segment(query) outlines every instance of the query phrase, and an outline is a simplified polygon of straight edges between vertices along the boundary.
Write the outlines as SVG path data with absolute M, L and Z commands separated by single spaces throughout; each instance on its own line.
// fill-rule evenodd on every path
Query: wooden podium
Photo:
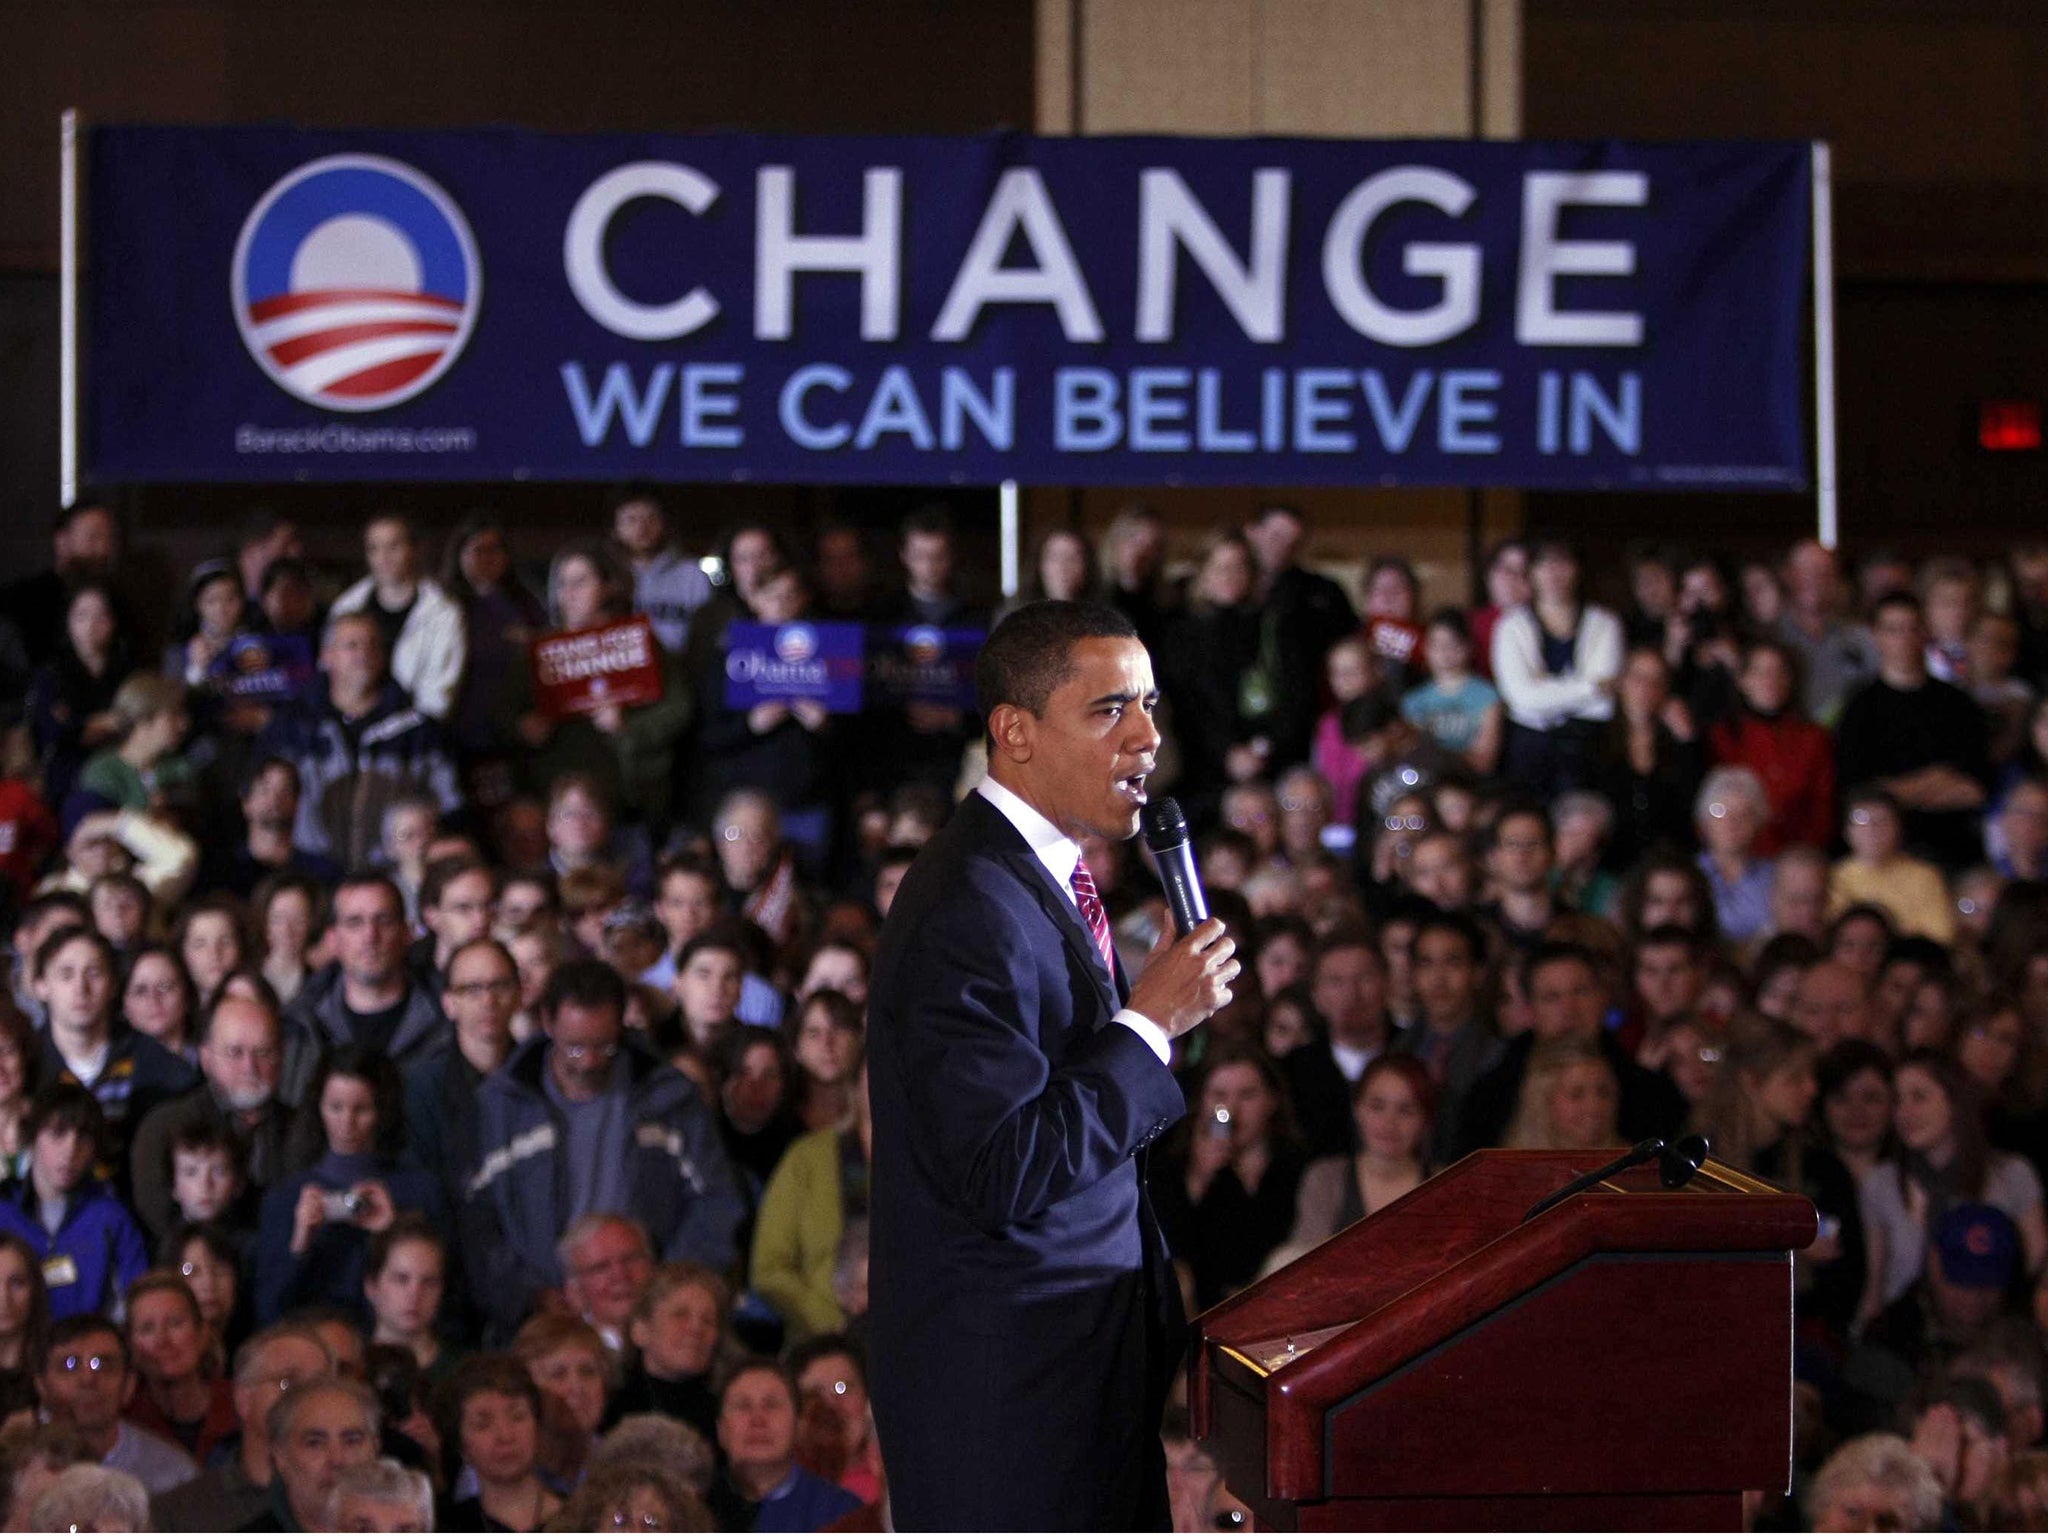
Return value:
M 1818 1224 L 1812 1203 L 1710 1160 L 1685 1189 L 1663 1190 L 1654 1164 L 1617 1176 L 1523 1223 L 1528 1208 L 1613 1153 L 1479 1152 L 1197 1319 L 1190 1389 L 1194 1431 L 1261 1527 L 1298 1530 L 1741 1529 L 1741 1492 L 1787 1486 L 1791 1471 L 1792 1251 L 1812 1242 Z

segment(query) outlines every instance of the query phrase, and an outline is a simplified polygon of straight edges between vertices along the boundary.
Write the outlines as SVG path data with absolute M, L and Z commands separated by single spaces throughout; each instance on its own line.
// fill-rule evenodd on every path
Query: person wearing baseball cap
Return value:
M 2024 1269 L 2022 1239 L 2011 1216 L 1988 1203 L 1953 1205 L 1932 1224 L 1925 1270 L 1920 1280 L 1872 1320 L 1844 1370 L 1843 1383 L 1851 1397 L 1860 1400 L 1862 1410 L 1851 1415 L 1860 1427 L 1881 1428 L 1928 1374 L 1982 1340 L 2009 1308 Z

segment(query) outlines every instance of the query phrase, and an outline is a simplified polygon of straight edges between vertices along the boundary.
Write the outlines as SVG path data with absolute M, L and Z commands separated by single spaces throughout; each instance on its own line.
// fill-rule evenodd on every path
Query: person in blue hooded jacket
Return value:
M 71 1083 L 58 1083 L 38 1094 L 23 1123 L 23 1140 L 31 1150 L 30 1169 L 0 1205 L 0 1227 L 24 1240 L 40 1259 L 53 1318 L 110 1312 L 128 1285 L 148 1268 L 148 1254 L 139 1226 L 107 1186 L 92 1176 L 96 1161 L 109 1136 L 104 1113 L 91 1091 Z
M 494 1337 L 508 1338 L 545 1297 L 564 1283 L 556 1243 L 580 1216 L 593 1211 L 626 1211 L 646 1226 L 659 1259 L 695 1261 L 722 1271 L 732 1262 L 744 1208 L 709 1106 L 689 1078 L 628 1037 L 624 1024 L 626 989 L 617 974 L 601 961 L 576 960 L 556 968 L 540 1001 L 544 1033 L 529 1040 L 481 1086 L 479 1098 L 479 1162 L 466 1187 L 462 1220 L 466 1267 Z

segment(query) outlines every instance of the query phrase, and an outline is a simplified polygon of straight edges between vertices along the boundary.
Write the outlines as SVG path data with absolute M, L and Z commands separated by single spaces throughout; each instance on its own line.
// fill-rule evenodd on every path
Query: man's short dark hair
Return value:
M 301 793 L 303 780 L 297 764 L 290 758 L 273 754 L 258 758 L 242 775 L 239 788 L 239 798 L 245 799 L 270 773 L 282 771 L 290 778 L 294 795 Z
M 1413 943 L 1418 946 L 1424 937 L 1433 933 L 1447 933 L 1459 940 L 1466 947 L 1468 959 L 1476 964 L 1483 964 L 1487 955 L 1487 939 L 1478 922 L 1465 913 L 1434 909 L 1417 920 Z
M 652 482 L 633 481 L 615 485 L 609 490 L 604 504 L 608 515 L 612 515 L 625 506 L 634 503 L 644 502 L 653 506 L 666 518 L 666 505 L 660 488 Z
M 1582 945 L 1568 941 L 1550 940 L 1539 944 L 1528 954 L 1521 967 L 1521 977 L 1525 991 L 1532 991 L 1534 978 L 1542 970 L 1554 965 L 1570 963 L 1580 965 L 1597 980 L 1602 974 L 1601 964 L 1594 952 Z
M 76 926 L 91 926 L 92 920 L 89 902 L 84 894 L 67 890 L 60 890 L 34 896 L 21 907 L 14 922 L 17 929 L 38 926 L 45 918 L 58 911 L 68 911 L 76 920 Z
M 901 527 L 901 536 L 906 539 L 913 535 L 940 535 L 951 539 L 955 537 L 954 519 L 950 508 L 942 502 L 930 502 L 917 507 L 905 517 Z
M 627 1004 L 627 994 L 624 981 L 610 965 L 595 959 L 575 959 L 556 966 L 545 987 L 541 999 L 541 1011 L 544 1018 L 553 1020 L 565 1004 L 588 1009 L 611 1008 L 623 1022 Z
M 1311 960 L 1310 975 L 1314 975 L 1327 957 L 1343 951 L 1356 950 L 1367 953 L 1378 971 L 1384 975 L 1387 963 L 1371 929 L 1359 923 L 1348 923 L 1334 928 L 1318 942 Z
M 22 1124 L 22 1140 L 30 1145 L 44 1128 L 71 1129 L 91 1141 L 96 1151 L 108 1145 L 108 1129 L 102 1106 L 91 1091 L 74 1083 L 56 1083 L 42 1090 L 31 1103 Z
M 274 508 L 259 506 L 246 513 L 240 522 L 237 543 L 238 550 L 264 542 L 281 528 L 292 525 L 292 520 Z
M 864 1389 L 867 1381 L 866 1353 L 858 1341 L 843 1332 L 811 1336 L 790 1346 L 784 1351 L 783 1364 L 792 1377 L 798 1378 L 816 1361 L 834 1356 L 842 1356 L 851 1362 Z
M 373 888 L 383 891 L 402 914 L 405 904 L 403 894 L 395 881 L 389 876 L 379 871 L 359 869 L 346 874 L 334 885 L 329 906 L 329 923 L 338 920 L 339 904 L 341 896 L 353 890 Z
M 717 1394 L 721 1403 L 734 1384 L 744 1377 L 757 1374 L 764 1374 L 780 1380 L 794 1405 L 800 1401 L 793 1375 L 775 1358 L 753 1355 L 736 1359 L 716 1376 Z
M 1910 592 L 1901 590 L 1891 590 L 1878 597 L 1871 607 L 1871 620 L 1874 625 L 1887 609 L 1905 608 L 1917 619 L 1924 619 L 1924 608 L 1919 598 Z
M 1702 966 L 1710 956 L 1710 948 L 1698 932 L 1682 925 L 1666 923 L 1650 929 L 1639 936 L 1634 944 L 1637 954 L 1649 947 L 1680 947 L 1686 951 L 1688 962 Z
M 128 1363 L 126 1343 L 118 1326 L 97 1313 L 80 1313 L 57 1320 L 51 1327 L 42 1360 L 36 1363 L 39 1372 L 47 1372 L 51 1361 L 70 1351 L 79 1341 L 102 1334 L 115 1340 L 115 1352 L 120 1356 L 124 1373 Z
M 490 866 L 478 857 L 459 854 L 434 860 L 426 865 L 420 884 L 419 901 L 421 908 L 439 908 L 448 887 L 457 880 L 474 873 L 482 873 L 490 877 L 495 900 L 498 882 Z
M 745 932 L 736 922 L 721 920 L 715 922 L 685 943 L 677 954 L 676 967 L 678 973 L 686 969 L 698 954 L 722 952 L 735 956 L 743 971 L 753 966 L 755 958 Z
M 1532 801 L 1514 801 L 1500 808 L 1488 833 L 1487 844 L 1489 850 L 1498 848 L 1503 831 L 1509 821 L 1515 818 L 1533 818 L 1540 823 L 1547 843 L 1555 847 L 1555 829 L 1550 813 L 1545 807 Z
M 52 534 L 66 534 L 80 517 L 93 512 L 102 513 L 115 523 L 117 537 L 124 532 L 114 493 L 110 487 L 87 485 L 78 488 L 69 506 L 58 508 L 52 523 Z
M 112 944 L 96 928 L 86 924 L 66 924 L 53 930 L 43 938 L 33 957 L 33 973 L 40 978 L 62 950 L 75 943 L 84 942 L 94 949 L 110 974 L 118 971 L 118 958 Z
M 286 580 L 294 580 L 309 587 L 312 583 L 312 573 L 310 565 L 302 558 L 288 555 L 278 557 L 265 566 L 259 585 L 259 597 L 267 595 L 274 586 Z
M 976 703 L 985 720 L 998 705 L 1009 704 L 1035 715 L 1043 715 L 1052 694 L 1073 674 L 1072 647 L 1088 639 L 1136 639 L 1136 629 L 1120 612 L 1099 604 L 1047 600 L 1021 606 L 998 625 L 979 654 L 975 670 Z
M 1954 956 L 1948 947 L 1925 935 L 1908 933 L 1895 937 L 1887 947 L 1883 963 L 1887 967 L 1895 963 L 1910 963 L 1918 966 L 1932 979 L 1949 979 L 1955 976 Z

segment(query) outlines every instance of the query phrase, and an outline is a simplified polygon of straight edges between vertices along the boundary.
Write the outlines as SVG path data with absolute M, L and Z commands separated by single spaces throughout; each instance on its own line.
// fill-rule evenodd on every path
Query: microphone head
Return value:
M 1141 809 L 1140 826 L 1146 843 L 1155 853 L 1188 842 L 1188 830 L 1183 812 L 1174 798 L 1166 797 L 1150 801 Z
M 1708 1157 L 1710 1148 L 1708 1140 L 1703 1136 L 1695 1134 L 1683 1137 L 1665 1149 L 1660 1160 L 1660 1176 L 1662 1185 L 1668 1189 L 1682 1188 L 1695 1176 Z

